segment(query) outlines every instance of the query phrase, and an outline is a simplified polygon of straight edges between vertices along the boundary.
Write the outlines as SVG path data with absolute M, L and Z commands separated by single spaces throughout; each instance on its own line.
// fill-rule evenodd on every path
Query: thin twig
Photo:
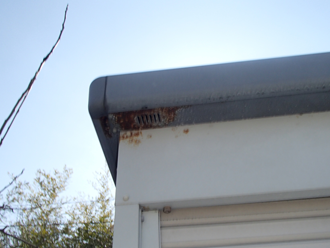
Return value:
M 22 94 L 21 96 L 16 103 L 8 117 L 4 122 L 0 130 L 0 135 L 1 135 L 7 123 L 14 114 L 14 116 L 12 120 L 0 142 L 0 146 L 2 145 L 3 141 L 5 138 L 15 119 L 23 104 L 37 77 L 43 66 L 53 52 L 60 40 L 65 27 L 66 18 L 68 9 L 68 5 L 67 4 L 66 8 L 63 21 L 62 26 L 60 33 L 56 42 L 51 49 L 49 53 L 45 56 L 40 64 L 38 69 L 31 80 L 27 88 Z
M 5 217 L 4 211 L 5 212 L 9 210 L 12 212 L 14 212 L 14 211 L 10 206 L 3 203 L 1 207 L 0 205 L 0 222 L 3 223 L 3 222 L 2 218 L 6 218 Z
M 23 169 L 20 174 L 16 175 L 9 184 L 4 187 L 0 192 L 1 193 L 7 188 L 12 185 L 14 181 L 16 181 L 17 178 L 22 175 L 25 169 Z
M 10 207 L 10 206 L 3 203 L 1 207 L 0 205 L 0 210 L 2 211 L 11 210 L 9 211 L 14 212 L 13 208 Z M 0 215 L 2 215 L 1 212 Z
M 0 229 L 0 232 L 3 233 L 3 234 L 11 237 L 27 244 L 31 246 L 31 247 L 38 248 L 38 247 L 25 240 L 14 235 L 9 233 L 5 232 L 5 229 L 9 226 L 7 226 L 2 229 Z

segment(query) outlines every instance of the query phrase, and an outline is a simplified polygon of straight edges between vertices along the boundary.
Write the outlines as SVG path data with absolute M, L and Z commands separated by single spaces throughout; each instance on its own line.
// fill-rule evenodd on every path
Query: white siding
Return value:
M 130 139 L 120 141 L 119 148 L 117 176 L 116 205 L 137 204 L 154 209 L 160 209 L 168 204 L 174 208 L 196 207 L 247 203 L 312 198 L 330 196 L 330 151 L 330 112 L 319 113 L 277 117 L 177 127 L 145 130 Z M 130 199 L 124 201 L 126 195 Z

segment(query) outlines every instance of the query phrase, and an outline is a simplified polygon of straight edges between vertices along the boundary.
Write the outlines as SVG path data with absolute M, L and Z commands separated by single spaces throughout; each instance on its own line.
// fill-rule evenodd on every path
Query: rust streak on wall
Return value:
M 120 135 L 120 141 L 127 141 L 129 144 L 138 145 L 141 143 L 140 137 L 142 137 L 142 132 L 140 131 L 130 131 L 126 132 Z

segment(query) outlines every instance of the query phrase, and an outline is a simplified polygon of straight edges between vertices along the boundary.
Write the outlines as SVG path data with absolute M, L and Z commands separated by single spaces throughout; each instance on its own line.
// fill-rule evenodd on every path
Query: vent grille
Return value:
M 174 121 L 177 115 L 177 111 L 181 109 L 186 108 L 185 106 L 181 107 L 171 107 L 151 109 L 147 109 L 132 111 L 123 112 L 112 114 L 115 122 L 115 125 L 119 126 L 121 131 L 133 130 L 137 130 L 163 127 L 168 125 Z
M 135 122 L 137 126 L 141 127 L 146 125 L 150 125 L 154 126 L 159 125 L 162 123 L 162 119 L 160 113 L 154 113 L 150 114 L 146 114 L 138 115 L 135 117 Z

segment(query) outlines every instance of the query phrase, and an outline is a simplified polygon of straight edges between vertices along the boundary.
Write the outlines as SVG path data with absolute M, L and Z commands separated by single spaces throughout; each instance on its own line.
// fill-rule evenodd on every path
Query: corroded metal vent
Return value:
M 120 130 L 137 130 L 154 128 L 167 126 L 174 121 L 176 116 L 179 109 L 186 108 L 186 105 L 181 107 L 175 107 L 159 108 L 147 110 L 132 111 L 128 112 L 117 113 L 109 115 L 108 117 L 114 121 L 114 126 L 119 126 Z
M 135 121 L 136 125 L 142 127 L 146 125 L 160 125 L 162 122 L 161 114 L 159 113 L 152 113 L 150 114 L 138 115 L 135 117 Z

